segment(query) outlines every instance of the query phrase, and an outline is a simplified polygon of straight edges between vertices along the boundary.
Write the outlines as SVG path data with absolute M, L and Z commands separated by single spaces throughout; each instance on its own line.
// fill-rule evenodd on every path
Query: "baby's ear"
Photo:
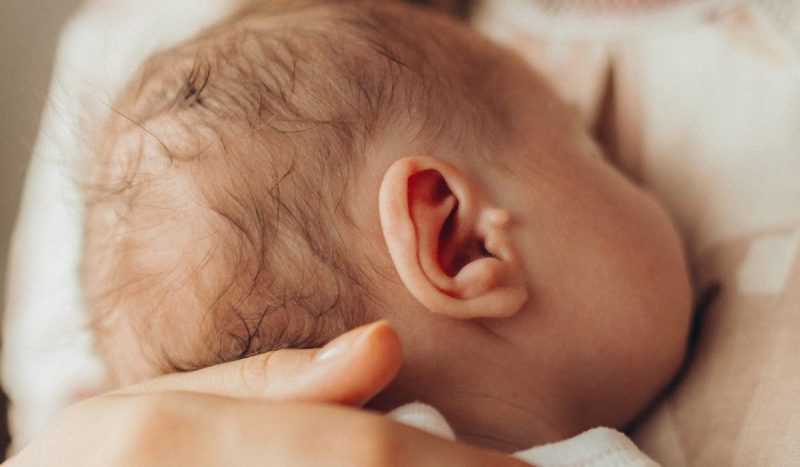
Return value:
M 399 276 L 414 297 L 432 312 L 452 318 L 461 319 L 510 316 L 516 313 L 528 297 L 525 276 L 507 230 L 511 221 L 509 211 L 492 206 L 472 179 L 455 167 L 437 158 L 417 156 L 400 159 L 393 163 L 384 175 L 379 194 L 380 219 L 386 244 Z

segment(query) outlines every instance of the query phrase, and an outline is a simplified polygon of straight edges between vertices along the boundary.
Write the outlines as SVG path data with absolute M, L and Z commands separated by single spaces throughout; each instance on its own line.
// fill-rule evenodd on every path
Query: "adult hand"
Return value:
M 387 385 L 399 369 L 401 358 L 398 338 L 387 322 L 379 322 L 348 332 L 319 350 L 281 350 L 188 373 L 169 375 L 83 401 L 65 410 L 27 447 L 7 462 L 9 466 L 73 466 L 256 465 L 332 467 L 337 466 L 483 466 L 516 467 L 528 465 L 504 455 L 456 443 L 395 423 L 383 416 L 330 403 L 359 406 Z

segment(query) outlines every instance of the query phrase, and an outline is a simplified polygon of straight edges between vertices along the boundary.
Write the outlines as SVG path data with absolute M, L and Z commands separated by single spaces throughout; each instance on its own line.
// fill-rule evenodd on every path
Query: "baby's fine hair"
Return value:
M 372 319 L 385 303 L 373 284 L 388 277 L 360 250 L 354 212 L 348 202 L 367 158 L 381 150 L 400 156 L 422 151 L 490 157 L 508 125 L 492 55 L 471 53 L 471 41 L 479 41 L 447 20 L 405 5 L 370 1 L 300 1 L 258 3 L 206 31 L 194 39 L 151 57 L 114 105 L 112 115 L 88 169 L 86 231 L 82 278 L 101 353 L 114 354 L 116 327 L 130 330 L 147 358 L 163 372 L 189 370 L 282 347 L 315 347 L 344 331 Z M 165 351 L 161 344 L 167 338 L 181 351 Z

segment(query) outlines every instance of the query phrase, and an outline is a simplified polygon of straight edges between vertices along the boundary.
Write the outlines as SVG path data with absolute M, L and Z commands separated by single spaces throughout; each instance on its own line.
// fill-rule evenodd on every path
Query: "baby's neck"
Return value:
M 567 413 L 557 391 L 546 392 L 534 374 L 518 373 L 511 375 L 504 371 L 511 362 L 502 365 L 480 360 L 490 357 L 484 354 L 462 359 L 474 365 L 450 366 L 446 372 L 436 370 L 444 367 L 431 362 L 425 365 L 408 365 L 402 370 L 393 384 L 369 403 L 367 407 L 386 412 L 404 404 L 418 401 L 429 404 L 441 412 L 453 429 L 458 439 L 467 443 L 511 453 L 538 445 L 562 440 L 575 435 L 581 430 Z M 518 394 L 519 385 L 503 385 L 512 377 L 516 383 L 528 378 L 526 394 Z M 475 374 L 476 367 L 496 374 Z
M 477 394 L 472 397 L 473 404 L 480 405 L 480 411 L 486 415 L 480 420 L 456 424 L 455 420 L 451 421 L 457 437 L 460 441 L 509 453 L 527 449 L 534 446 L 562 440 L 574 435 L 566 427 L 556 426 L 549 422 L 549 416 L 544 416 L 541 412 L 516 405 L 510 402 Z M 469 402 L 469 398 L 463 400 Z
M 390 389 L 369 403 L 369 408 L 386 412 L 406 403 L 417 401 L 428 403 L 440 411 L 453 429 L 458 440 L 472 445 L 489 448 L 504 452 L 511 453 L 539 445 L 559 441 L 578 434 L 568 426 L 551 423 L 551 415 L 544 415 L 543 410 L 520 406 L 513 401 L 508 401 L 492 395 L 468 391 L 451 391 L 439 393 L 441 397 L 430 398 L 404 397 L 398 398 Z

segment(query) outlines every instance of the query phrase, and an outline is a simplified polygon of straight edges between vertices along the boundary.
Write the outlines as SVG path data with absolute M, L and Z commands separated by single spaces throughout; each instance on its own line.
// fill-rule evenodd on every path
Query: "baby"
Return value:
M 383 318 L 391 321 L 403 342 L 404 364 L 395 382 L 370 405 L 385 410 L 420 399 L 442 412 L 462 441 L 509 451 L 567 438 L 596 425 L 624 427 L 658 394 L 683 362 L 690 317 L 690 287 L 681 242 L 661 205 L 611 167 L 573 114 L 521 60 L 452 21 L 399 3 L 290 1 L 255 4 L 189 42 L 152 57 L 118 101 L 98 151 L 88 167 L 86 236 L 82 276 L 99 346 L 117 386 L 171 372 L 191 370 L 279 348 L 319 346 L 355 326 Z

